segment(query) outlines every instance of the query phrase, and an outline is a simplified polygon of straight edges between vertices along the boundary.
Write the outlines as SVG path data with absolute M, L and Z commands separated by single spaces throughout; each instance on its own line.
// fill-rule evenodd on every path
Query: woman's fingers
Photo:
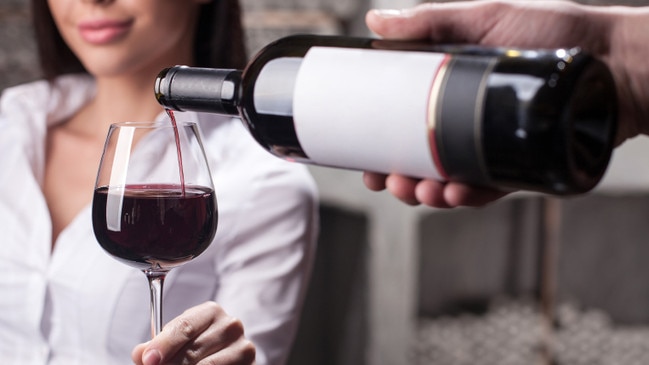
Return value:
M 252 361 L 245 362 L 252 356 L 254 362 L 254 346 L 245 339 L 243 326 L 240 321 L 226 314 L 220 306 L 213 302 L 208 302 L 189 309 L 179 316 L 170 321 L 156 337 L 147 343 L 136 346 L 132 353 L 133 362 L 140 365 L 183 364 L 210 364 L 213 358 L 233 359 L 222 364 L 248 364 Z M 223 351 L 224 355 L 215 356 Z
M 221 350 L 208 355 L 202 358 L 197 362 L 192 362 L 186 358 L 180 357 L 171 360 L 169 364 L 186 364 L 209 365 L 249 365 L 254 364 L 255 360 L 256 352 L 254 345 L 249 341 L 242 337 L 240 339 Z

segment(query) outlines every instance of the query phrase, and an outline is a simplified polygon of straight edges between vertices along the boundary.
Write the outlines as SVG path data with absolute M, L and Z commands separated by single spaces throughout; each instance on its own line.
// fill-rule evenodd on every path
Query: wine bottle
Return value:
M 155 95 L 160 105 L 173 110 L 239 115 L 256 141 L 272 154 L 288 160 L 339 168 L 401 174 L 421 178 L 456 181 L 508 190 L 525 190 L 561 195 L 582 193 L 591 190 L 600 181 L 608 165 L 614 145 L 617 113 L 615 86 L 611 73 L 603 62 L 577 49 L 531 50 L 473 46 L 433 45 L 429 43 L 334 36 L 294 35 L 275 41 L 259 52 L 243 70 L 213 69 L 178 66 L 162 70 L 155 82 Z

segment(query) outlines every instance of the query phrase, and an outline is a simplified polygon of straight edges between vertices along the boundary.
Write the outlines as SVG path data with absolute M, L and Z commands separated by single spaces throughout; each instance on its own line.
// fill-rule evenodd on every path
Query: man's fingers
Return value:
M 499 11 L 499 4 L 487 4 L 467 2 L 461 3 L 425 3 L 409 9 L 401 10 L 370 10 L 366 16 L 366 23 L 371 30 L 382 37 L 392 39 L 427 39 L 433 42 L 440 43 L 460 42 L 465 43 L 478 43 L 493 24 L 494 18 L 484 14 Z
M 421 180 L 415 188 L 414 193 L 416 199 L 423 204 L 431 207 L 440 208 L 450 208 L 451 206 L 447 203 L 445 199 L 444 192 L 446 188 L 446 184 L 437 181 L 431 180 Z
M 460 183 L 448 183 L 445 188 L 443 199 L 449 207 L 465 206 L 480 207 L 497 200 L 508 194 L 508 193 L 492 189 L 465 185 Z
M 461 2 L 424 3 L 412 8 L 403 10 L 370 10 L 366 15 L 366 23 L 371 30 L 381 37 L 391 39 L 425 39 L 435 43 L 465 43 L 489 46 L 500 46 L 546 48 L 570 47 L 597 35 L 603 29 L 592 29 L 583 24 L 583 10 L 572 3 L 564 1 L 550 1 L 541 3 L 516 1 L 459 1 Z M 521 28 L 529 31 L 520 32 Z M 602 51 L 590 49 L 591 52 Z M 545 34 L 538 38 L 537 34 Z
M 381 191 L 386 188 L 385 181 L 388 175 L 371 172 L 365 171 L 363 174 L 363 181 L 367 188 L 373 191 Z
M 419 205 L 420 203 L 417 199 L 415 195 L 415 188 L 420 179 L 416 179 L 394 174 L 388 176 L 386 182 L 386 186 L 388 190 L 393 195 L 403 202 L 409 205 Z

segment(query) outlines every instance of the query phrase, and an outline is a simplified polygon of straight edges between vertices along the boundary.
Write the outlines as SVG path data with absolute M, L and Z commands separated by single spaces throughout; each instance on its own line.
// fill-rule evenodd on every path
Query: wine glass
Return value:
M 129 122 L 112 124 L 109 129 L 97 176 L 92 207 L 92 217 L 95 236 L 103 249 L 118 260 L 143 271 L 149 282 L 151 302 L 151 323 L 152 337 L 160 332 L 162 324 L 162 295 L 164 280 L 169 270 L 185 263 L 201 254 L 210 244 L 216 232 L 218 217 L 217 203 L 210 172 L 203 148 L 198 127 L 195 123 L 178 123 L 177 127 L 166 121 L 156 122 Z

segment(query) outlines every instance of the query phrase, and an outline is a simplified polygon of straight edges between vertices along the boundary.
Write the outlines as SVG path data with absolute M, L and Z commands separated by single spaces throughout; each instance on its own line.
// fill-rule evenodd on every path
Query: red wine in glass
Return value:
M 204 251 L 209 245 L 214 237 L 218 221 L 218 216 L 214 191 L 210 188 L 195 186 L 182 187 L 177 185 L 129 185 L 117 191 L 111 191 L 106 187 L 100 187 L 95 190 L 92 214 L 95 235 L 102 248 L 112 256 L 127 264 L 142 270 L 153 268 L 160 270 L 168 270 L 192 259 Z M 121 204 L 108 204 L 110 198 L 121 200 Z M 108 226 L 119 225 L 119 230 Z
M 165 276 L 173 268 L 183 264 L 201 254 L 211 243 L 215 235 L 218 221 L 217 203 L 210 171 L 200 138 L 200 132 L 196 123 L 136 122 L 111 124 L 106 141 L 96 180 L 92 210 L 93 229 L 100 246 L 113 257 L 144 272 L 149 282 L 151 298 L 151 313 L 152 335 L 157 335 L 162 327 L 162 293 Z M 178 158 L 164 158 L 167 148 L 174 148 Z M 169 141 L 176 141 L 173 147 L 169 145 Z

